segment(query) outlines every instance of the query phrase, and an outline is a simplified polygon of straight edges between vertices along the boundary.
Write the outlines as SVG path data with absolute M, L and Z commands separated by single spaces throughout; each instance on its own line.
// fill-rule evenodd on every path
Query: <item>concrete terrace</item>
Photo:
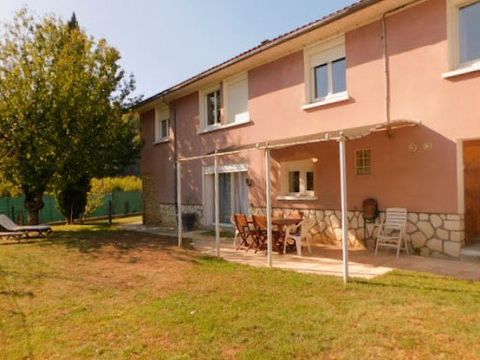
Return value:
M 376 258 L 372 252 L 362 249 L 351 249 L 349 253 L 350 276 L 369 279 L 382 275 L 397 269 L 433 273 L 439 275 L 468 280 L 480 280 L 480 263 L 418 256 L 407 256 L 403 254 L 396 261 L 394 252 L 381 252 Z M 273 267 L 281 269 L 298 271 L 298 272 L 337 276 L 342 276 L 342 250 L 337 247 L 322 245 L 313 245 L 311 255 L 305 250 L 301 257 L 291 253 L 284 255 L 273 252 Z M 259 252 L 240 250 L 234 250 L 232 238 L 221 238 L 220 254 L 224 260 L 257 267 L 267 267 L 267 259 L 264 252 Z M 206 255 L 215 256 L 215 238 L 206 234 L 205 231 L 195 231 L 184 234 L 185 239 L 191 239 L 193 247 Z M 176 237 L 176 230 L 157 227 L 150 227 L 140 224 L 119 225 L 125 230 L 145 232 L 166 236 Z

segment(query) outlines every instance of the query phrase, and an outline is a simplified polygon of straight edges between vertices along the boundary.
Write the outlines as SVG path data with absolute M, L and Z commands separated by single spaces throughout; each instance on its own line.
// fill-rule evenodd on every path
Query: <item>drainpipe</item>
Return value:
M 387 129 L 390 122 L 390 109 L 391 103 L 390 74 L 389 61 L 388 50 L 387 33 L 386 18 L 389 13 L 384 13 L 382 17 L 382 40 L 383 54 L 384 64 L 385 86 L 385 121 L 387 124 Z M 388 133 L 390 136 L 390 132 L 388 129 Z
M 385 121 L 387 125 L 387 132 L 388 136 L 391 136 L 391 132 L 388 126 L 391 121 L 391 92 L 390 69 L 390 64 L 388 52 L 387 27 L 387 18 L 388 16 L 410 7 L 420 0 L 415 0 L 413 1 L 386 12 L 382 16 L 382 39 L 383 55 L 384 63 L 385 85 Z
M 178 163 L 178 145 L 177 126 L 176 107 L 176 103 L 175 101 L 173 102 L 172 117 L 173 132 L 174 140 L 174 144 L 173 159 L 172 159 L 174 163 L 174 179 L 176 178 Z M 178 218 L 178 190 L 179 192 L 177 181 L 174 181 L 174 189 L 175 207 L 176 215 Z

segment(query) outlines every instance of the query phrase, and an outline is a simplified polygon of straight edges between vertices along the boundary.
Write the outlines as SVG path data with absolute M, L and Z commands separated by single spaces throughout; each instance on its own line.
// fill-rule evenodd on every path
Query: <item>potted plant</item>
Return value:
M 182 215 L 182 219 L 183 229 L 186 231 L 192 231 L 194 228 L 196 218 L 196 214 L 194 213 L 183 213 Z

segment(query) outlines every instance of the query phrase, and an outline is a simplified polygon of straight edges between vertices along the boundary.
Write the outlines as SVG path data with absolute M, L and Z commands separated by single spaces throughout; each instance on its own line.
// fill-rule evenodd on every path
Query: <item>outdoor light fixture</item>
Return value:
M 252 179 L 247 177 L 245 180 L 246 185 L 249 187 L 250 187 L 254 184 L 253 183 Z
M 318 158 L 315 157 L 311 159 L 313 163 L 317 163 L 319 161 Z

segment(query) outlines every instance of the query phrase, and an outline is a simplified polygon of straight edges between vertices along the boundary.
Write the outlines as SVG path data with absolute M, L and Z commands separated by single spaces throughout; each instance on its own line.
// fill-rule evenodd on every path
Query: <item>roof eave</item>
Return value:
M 364 0 L 353 4 L 350 6 L 338 11 L 319 20 L 311 23 L 278 37 L 267 43 L 246 51 L 239 55 L 198 74 L 188 79 L 162 91 L 140 102 L 135 108 L 136 111 L 141 112 L 150 108 L 152 104 L 161 101 L 170 100 L 174 97 L 176 92 L 235 64 L 239 63 L 255 56 L 267 50 L 271 49 L 314 30 L 320 28 L 351 15 L 361 10 L 386 0 Z

